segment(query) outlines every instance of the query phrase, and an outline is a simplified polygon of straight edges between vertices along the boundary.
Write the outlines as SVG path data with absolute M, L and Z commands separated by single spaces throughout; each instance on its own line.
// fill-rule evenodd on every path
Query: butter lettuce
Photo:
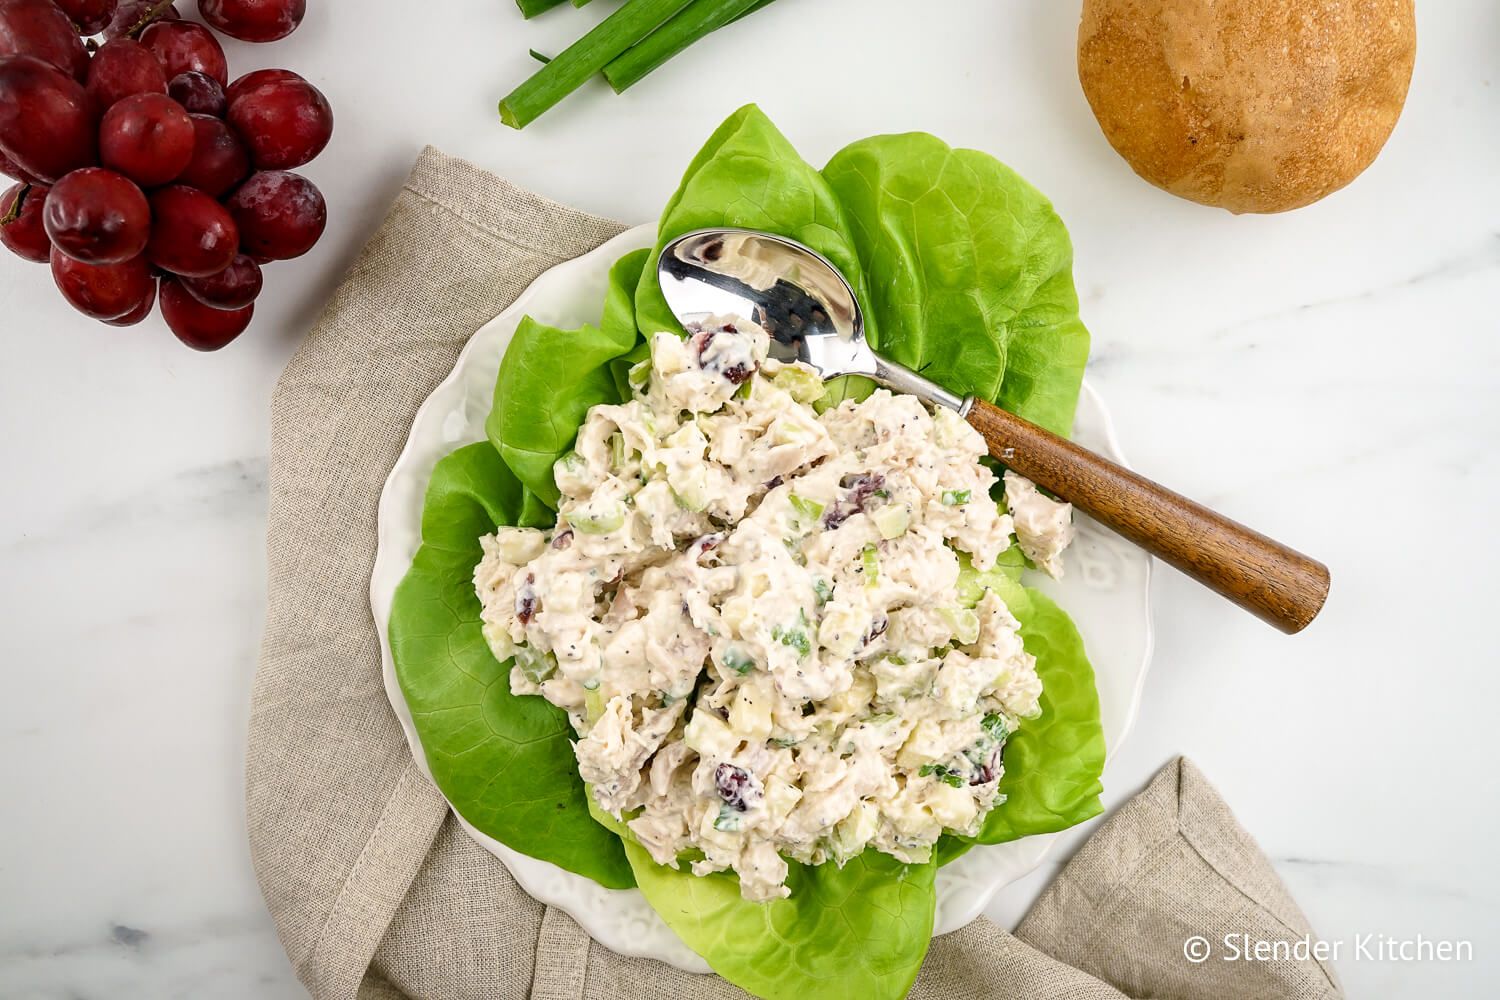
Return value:
M 497 663 L 483 640 L 471 574 L 481 555 L 478 538 L 502 524 L 551 525 L 558 496 L 551 465 L 568 450 L 589 407 L 629 397 L 629 369 L 648 356 L 647 336 L 661 330 L 680 333 L 655 280 L 656 258 L 667 241 L 693 229 L 735 225 L 785 234 L 817 249 L 843 270 L 866 305 L 869 337 L 880 349 L 958 392 L 973 392 L 1061 433 L 1070 429 L 1089 341 L 1077 313 L 1068 235 L 1048 202 L 1009 169 L 982 153 L 952 149 L 929 135 L 885 136 L 854 143 L 817 171 L 753 105 L 731 115 L 694 160 L 663 214 L 655 248 L 626 255 L 614 267 L 600 324 L 568 332 L 526 319 L 502 359 L 485 441 L 459 450 L 438 465 L 427 493 L 421 548 L 392 605 L 391 639 L 396 669 L 436 783 L 473 826 L 515 849 L 615 888 L 637 885 L 670 926 L 727 979 L 763 997 L 811 1000 L 857 996 L 878 1000 L 903 996 L 921 965 L 932 931 L 934 869 L 966 852 L 975 841 L 945 836 L 929 864 L 907 866 L 871 850 L 842 867 L 791 865 L 791 899 L 769 904 L 746 903 L 732 875 L 697 876 L 655 865 L 615 820 L 594 816 L 575 765 L 566 716 L 541 698 L 510 695 L 507 663 Z M 1004 803 L 991 812 L 976 841 L 992 843 L 1063 829 L 1098 814 L 1104 746 L 1093 676 L 1081 639 L 1065 613 L 1044 596 L 1020 585 L 1021 560 L 1011 552 L 994 571 L 964 577 L 968 599 L 997 588 L 1022 624 L 1022 635 L 1043 679 L 1042 714 L 1012 735 L 1005 751 Z M 829 395 L 869 391 L 863 380 L 849 380 Z
M 737 879 L 723 872 L 701 877 L 655 864 L 642 846 L 627 841 L 626 851 L 640 888 L 653 908 L 690 948 L 707 959 L 721 976 L 765 1000 L 797 1000 L 904 997 L 919 971 L 932 935 L 935 907 L 934 880 L 937 864 L 907 865 L 872 850 L 843 865 L 792 866 L 787 883 L 791 897 L 763 904 L 742 899 Z
M 615 889 L 635 884 L 619 838 L 592 820 L 571 747 L 572 731 L 564 712 L 540 698 L 511 695 L 508 680 L 510 663 L 497 663 L 481 632 L 479 601 L 472 585 L 472 574 L 483 554 L 478 540 L 502 524 L 539 524 L 527 492 L 491 445 L 483 442 L 462 448 L 442 460 L 434 470 L 423 511 L 422 543 L 393 600 L 390 636 L 399 681 L 418 730 L 433 778 L 467 822 L 501 842 Z

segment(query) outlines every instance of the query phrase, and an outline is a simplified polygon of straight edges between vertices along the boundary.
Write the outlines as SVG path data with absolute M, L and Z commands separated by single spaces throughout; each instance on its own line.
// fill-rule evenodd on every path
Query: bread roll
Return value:
M 1085 94 L 1109 142 L 1144 179 L 1179 196 L 1236 212 L 1277 213 L 1308 205 L 1345 186 L 1369 166 L 1386 142 L 1402 110 L 1415 61 L 1414 0 L 1085 0 L 1079 36 L 1079 74 Z

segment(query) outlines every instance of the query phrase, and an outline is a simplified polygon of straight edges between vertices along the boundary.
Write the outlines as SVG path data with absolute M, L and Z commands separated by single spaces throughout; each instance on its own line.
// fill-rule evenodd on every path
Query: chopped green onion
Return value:
M 996 743 L 1003 743 L 1009 737 L 1009 728 L 1004 717 L 996 712 L 984 717 L 981 724 L 983 731 Z
M 604 77 L 617 93 L 624 91 L 705 36 L 768 5 L 773 0 L 695 0 L 692 4 L 672 18 L 650 35 L 610 62 L 604 69 Z
M 831 597 L 833 592 L 832 587 L 828 581 L 820 577 L 814 581 L 813 588 L 819 604 L 826 604 Z
M 525 127 L 605 68 L 607 64 L 643 40 L 690 4 L 693 0 L 629 0 L 592 30 L 545 65 L 500 102 L 499 110 L 503 123 L 518 129 Z
M 727 803 L 722 803 L 718 816 L 713 823 L 714 829 L 725 832 L 738 832 L 741 828 L 741 814 L 735 810 Z
M 919 769 L 919 776 L 932 776 L 953 788 L 963 788 L 966 782 L 961 774 L 944 765 L 928 763 Z
M 528 19 L 559 5 L 565 0 L 517 0 L 517 4 L 523 16 Z
M 729 646 L 722 655 L 724 666 L 740 675 L 748 674 L 755 666 L 755 661 L 750 655 L 738 646 Z
M 811 643 L 806 630 L 809 623 L 804 610 L 798 610 L 799 627 L 788 628 L 784 629 L 779 625 L 772 628 L 772 638 L 783 645 L 796 650 L 801 658 L 808 656 L 812 650 Z
M 972 495 L 970 490 L 948 490 L 943 492 L 941 498 L 944 505 L 954 506 L 966 504 L 970 501 Z

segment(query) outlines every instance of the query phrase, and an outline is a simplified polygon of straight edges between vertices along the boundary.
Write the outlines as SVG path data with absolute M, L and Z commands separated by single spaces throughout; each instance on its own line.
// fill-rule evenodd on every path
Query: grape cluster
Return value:
M 0 0 L 0 171 L 18 182 L 0 195 L 0 242 L 25 260 L 49 264 L 57 287 L 74 308 L 108 325 L 130 326 L 144 321 L 159 304 L 164 321 L 183 344 L 204 351 L 221 349 L 248 328 L 263 284 L 262 265 L 306 254 L 327 225 L 325 200 L 313 182 L 292 171 L 316 158 L 332 137 L 333 112 L 322 92 L 297 74 L 280 69 L 252 72 L 231 82 L 226 55 L 210 27 L 183 19 L 171 0 Z M 287 36 L 302 22 L 307 0 L 198 0 L 200 16 L 214 29 L 241 40 L 267 43 Z

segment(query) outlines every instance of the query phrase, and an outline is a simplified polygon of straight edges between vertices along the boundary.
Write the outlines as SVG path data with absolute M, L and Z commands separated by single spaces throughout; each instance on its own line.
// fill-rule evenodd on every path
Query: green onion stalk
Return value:
M 499 103 L 500 117 L 505 124 L 518 129 L 523 128 L 558 103 L 619 56 L 645 39 L 696 0 L 629 0 L 578 41 L 559 54 Z

